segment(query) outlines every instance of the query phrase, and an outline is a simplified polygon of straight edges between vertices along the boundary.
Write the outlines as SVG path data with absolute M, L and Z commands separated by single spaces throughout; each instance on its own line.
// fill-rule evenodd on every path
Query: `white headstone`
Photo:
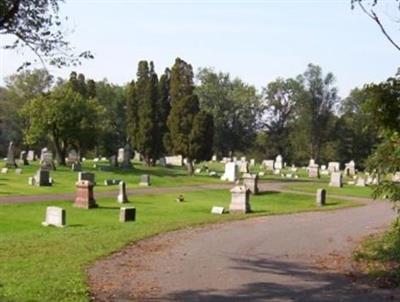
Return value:
M 66 214 L 65 210 L 59 207 L 52 206 L 48 207 L 47 206 L 45 221 L 41 223 L 43 226 L 47 226 L 64 227 L 66 224 Z
M 336 187 L 341 187 L 343 186 L 342 181 L 342 176 L 341 172 L 332 172 L 330 181 L 329 186 Z
M 224 207 L 221 207 L 213 206 L 211 212 L 213 214 L 222 215 L 224 212 Z
M 238 178 L 239 177 L 238 168 L 235 162 L 229 162 L 225 164 L 225 171 L 221 179 L 226 181 L 235 182 Z
M 274 169 L 279 169 L 279 170 L 283 168 L 283 163 L 282 156 L 280 155 L 278 155 L 275 160 Z

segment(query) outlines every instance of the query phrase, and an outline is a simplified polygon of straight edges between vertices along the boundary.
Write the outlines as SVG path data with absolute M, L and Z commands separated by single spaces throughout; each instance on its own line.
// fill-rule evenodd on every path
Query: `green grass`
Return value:
M 329 194 L 359 197 L 371 197 L 372 189 L 369 187 L 358 187 L 354 185 L 350 185 L 344 184 L 342 188 L 332 187 L 331 188 L 327 182 L 319 182 L 299 183 L 290 183 L 284 188 L 288 189 L 298 191 L 314 193 L 317 189 L 321 188 L 326 189 L 328 195 Z
M 93 163 L 90 161 L 84 161 L 82 170 L 95 173 L 97 186 L 95 191 L 103 191 L 112 190 L 112 187 L 104 185 L 104 179 L 119 179 L 124 180 L 129 188 L 138 186 L 140 175 L 145 174 L 150 174 L 152 186 L 171 186 L 194 185 L 209 183 L 216 183 L 220 182 L 219 177 L 211 177 L 207 175 L 199 175 L 188 177 L 185 167 L 173 167 L 169 168 L 163 167 L 147 167 L 136 163 L 133 170 L 114 169 L 111 171 L 101 171 L 99 166 L 108 166 L 108 163 L 97 163 L 97 167 L 93 169 Z M 78 172 L 72 172 L 70 168 L 66 167 L 58 167 L 56 171 L 51 171 L 50 174 L 54 181 L 53 186 L 49 187 L 38 187 L 28 185 L 28 178 L 35 175 L 38 168 L 38 163 L 33 163 L 32 165 L 23 167 L 23 174 L 17 175 L 14 169 L 9 169 L 8 174 L 0 174 L 0 196 L 11 195 L 19 195 L 54 194 L 75 192 L 75 185 L 78 176 Z
M 70 202 L 55 202 L 0 205 L 0 298 L 1 302 L 16 301 L 20 302 L 31 301 L 89 301 L 86 283 L 85 269 L 98 258 L 107 255 L 131 242 L 161 233 L 185 227 L 264 215 L 268 215 L 316 210 L 326 210 L 356 205 L 356 204 L 328 198 L 327 206 L 321 209 L 316 208 L 314 197 L 293 194 L 268 192 L 261 195 L 251 197 L 252 214 L 245 215 L 241 214 L 233 215 L 226 214 L 221 216 L 209 214 L 213 205 L 228 207 L 230 196 L 229 190 L 210 190 L 185 193 L 185 202 L 179 204 L 175 200 L 177 196 L 172 194 L 135 196 L 130 198 L 137 211 L 137 222 L 122 224 L 118 222 L 119 205 L 113 199 L 103 199 L 98 201 L 100 208 L 91 210 L 74 209 Z M 45 208 L 50 205 L 62 206 L 67 210 L 67 227 L 62 229 L 40 226 L 44 218 Z
M 399 287 L 400 285 L 400 228 L 399 221 L 396 221 L 389 230 L 382 234 L 370 236 L 362 242 L 362 243 L 355 251 L 353 256 L 358 265 L 359 270 L 367 274 L 373 282 L 380 287 L 388 288 Z

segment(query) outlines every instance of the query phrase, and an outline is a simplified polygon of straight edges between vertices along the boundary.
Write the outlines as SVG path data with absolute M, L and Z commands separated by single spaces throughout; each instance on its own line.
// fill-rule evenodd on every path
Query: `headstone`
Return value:
M 46 212 L 45 221 L 41 223 L 44 226 L 66 227 L 66 213 L 65 209 L 58 207 L 52 206 L 50 206 L 46 208 Z
M 121 181 L 119 184 L 119 193 L 117 198 L 117 202 L 121 203 L 125 203 L 128 202 L 128 198 L 126 192 L 126 185 L 124 181 Z
M 340 172 L 332 172 L 331 175 L 329 186 L 335 187 L 339 187 L 339 188 L 343 186 L 342 179 L 342 173 Z
M 309 162 L 309 163 L 308 167 L 316 165 L 315 160 L 314 159 L 310 159 Z
M 241 161 L 244 162 L 246 161 L 246 156 L 242 156 L 244 157 L 241 157 Z
M 123 180 L 117 179 L 108 179 L 104 180 L 104 185 L 107 186 L 113 185 L 117 185 Z
M 211 213 L 214 214 L 221 215 L 223 214 L 225 210 L 224 207 L 213 206 L 211 210 Z
M 21 168 L 17 168 L 15 171 L 15 173 L 19 175 L 22 174 L 22 169 Z
M 298 170 L 298 168 L 294 165 L 292 165 L 290 170 L 292 171 L 290 172 L 297 172 Z
M 241 161 L 240 164 L 240 173 L 248 173 L 249 171 L 249 163 L 246 161 Z
M 225 171 L 223 175 L 221 176 L 221 180 L 227 181 L 234 182 L 238 179 L 239 175 L 238 167 L 235 162 L 229 162 L 225 164 Z
M 121 209 L 120 207 L 119 221 L 123 223 L 125 222 L 134 221 L 135 221 L 136 215 L 136 209 L 132 207 L 133 208 L 128 208 L 122 207 Z
M 79 161 L 74 163 L 73 162 L 71 169 L 72 171 L 76 172 L 80 172 L 82 169 L 80 162 Z
M 213 155 L 211 160 L 214 162 L 217 161 L 217 155 Z
M 150 180 L 150 176 L 146 174 L 142 175 L 141 175 L 140 179 L 139 186 L 150 186 L 151 184 Z
M 321 171 L 325 171 L 327 169 L 326 165 L 321 165 Z
M 273 171 L 274 169 L 274 160 L 263 160 L 262 164 L 265 168 L 267 170 Z
M 167 156 L 165 157 L 165 161 L 166 165 L 177 166 L 183 166 L 183 157 L 180 155 L 176 155 L 178 156 Z
M 261 177 L 262 177 L 266 174 L 264 172 L 260 172 L 257 174 Z
M 166 161 L 165 157 L 163 157 L 159 159 L 159 163 L 161 167 L 162 166 L 165 167 L 166 165 Z
M 330 173 L 335 172 L 336 172 L 340 171 L 340 163 L 338 162 L 329 162 L 328 165 L 328 170 Z
M 194 173 L 196 174 L 200 174 L 202 171 L 202 169 L 200 168 L 196 168 Z
M 78 182 L 83 181 L 88 181 L 92 183 L 92 185 L 96 185 L 95 178 L 95 174 L 90 172 L 87 172 L 83 171 L 78 173 Z
M 52 181 L 50 179 L 50 172 L 47 170 L 45 170 L 39 169 L 36 173 L 32 180 L 32 185 L 39 186 L 50 186 L 52 185 Z
M 67 165 L 71 165 L 80 161 L 79 158 L 78 154 L 75 149 L 73 149 L 68 152 L 68 156 L 66 161 Z
M 274 169 L 273 172 L 274 175 L 278 175 L 281 174 L 281 170 L 279 169 Z
M 27 160 L 30 161 L 34 161 L 35 159 L 35 152 L 33 150 L 29 150 L 27 154 Z
M 112 155 L 110 158 L 110 167 L 118 167 L 119 164 L 118 163 L 117 156 L 116 155 Z
M 93 162 L 96 162 L 94 163 L 99 162 L 99 158 L 97 157 L 93 159 Z
M 134 155 L 134 161 L 139 162 L 142 160 L 141 154 L 137 151 L 135 151 L 137 150 L 133 151 Z
M 366 181 L 364 177 L 358 177 L 356 182 L 356 186 L 361 187 L 365 187 L 366 185 Z
M 53 160 L 53 156 L 52 152 L 47 150 L 47 148 L 43 148 L 45 149 L 42 149 L 40 165 L 40 168 L 44 170 L 55 170 L 55 165 Z
M 217 176 L 217 172 L 214 171 L 210 171 L 209 174 L 209 176 Z
M 5 168 L 5 167 L 1 169 L 1 174 L 7 174 L 8 172 L 8 168 Z
M 350 162 L 345 164 L 345 173 L 347 176 L 351 176 L 355 175 L 355 163 L 353 160 L 351 161 Z
M 77 194 L 74 204 L 74 207 L 89 209 L 98 207 L 98 206 L 95 201 L 93 191 L 93 185 L 90 181 L 84 180 L 76 182 Z
M 320 176 L 319 170 L 319 166 L 315 164 L 308 167 L 308 176 L 311 178 L 319 178 Z
M 274 169 L 279 169 L 279 170 L 283 168 L 283 163 L 282 156 L 280 155 L 278 155 L 275 160 Z
M 179 195 L 176 200 L 178 203 L 184 202 L 184 196 L 183 195 Z
M 129 144 L 126 144 L 124 148 L 123 157 L 122 168 L 127 169 L 132 168 L 131 157 L 132 159 L 132 150 Z
M 258 175 L 256 174 L 251 174 L 247 173 L 243 175 L 243 185 L 247 187 L 250 191 L 251 193 L 255 195 L 258 194 Z
M 319 206 L 320 207 L 325 205 L 326 203 L 326 190 L 324 189 L 318 189 L 316 195 L 316 202 L 317 206 Z
M 250 193 L 249 189 L 245 186 L 235 186 L 234 188 L 230 190 L 232 195 L 231 196 L 231 202 L 229 208 L 229 212 L 232 213 L 247 213 L 251 211 L 251 209 L 249 201 L 249 193 Z
M 27 159 L 27 152 L 25 151 L 21 151 L 20 154 L 20 164 L 23 165 L 29 165 L 29 163 Z
M 124 148 L 119 148 L 118 151 L 117 161 L 118 163 L 122 163 L 124 160 Z
M 9 145 L 7 156 L 6 165 L 7 168 L 16 168 L 17 166 L 15 162 L 14 153 L 14 146 L 12 140 Z
M 250 166 L 255 166 L 255 159 L 250 159 Z
M 373 180 L 372 176 L 369 175 L 367 178 L 366 183 L 367 185 L 371 185 Z

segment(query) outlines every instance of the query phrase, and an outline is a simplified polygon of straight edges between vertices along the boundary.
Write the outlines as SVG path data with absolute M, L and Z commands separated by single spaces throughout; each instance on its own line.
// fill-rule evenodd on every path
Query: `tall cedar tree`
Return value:
M 137 81 L 135 87 L 132 86 L 129 98 L 128 105 L 132 111 L 127 114 L 130 115 L 128 122 L 128 127 L 130 135 L 130 139 L 132 144 L 137 151 L 141 153 L 147 165 L 154 164 L 158 151 L 158 146 L 160 143 L 157 139 L 156 133 L 157 133 L 156 109 L 158 96 L 158 79 L 156 74 L 154 71 L 154 66 L 152 62 L 140 61 L 138 66 L 137 77 Z
M 198 97 L 194 94 L 193 73 L 192 66 L 179 58 L 177 58 L 171 72 L 170 94 L 171 98 L 171 110 L 167 122 L 169 132 L 167 135 L 167 145 L 168 151 L 175 154 L 179 154 L 187 158 L 188 162 L 188 170 L 189 174 L 193 174 L 193 159 L 201 160 L 210 156 L 210 154 L 206 154 L 207 148 L 203 148 L 203 143 L 212 146 L 212 131 L 212 117 L 200 112 Z
M 157 135 L 157 142 L 164 142 L 159 144 L 159 148 L 158 152 L 160 156 L 165 154 L 166 150 L 164 146 L 167 143 L 165 142 L 166 138 L 165 137 L 168 132 L 167 121 L 171 108 L 170 88 L 171 72 L 169 68 L 167 68 L 164 73 L 160 78 L 158 85 L 158 101 L 156 113 L 157 117 L 156 118 L 158 126 Z

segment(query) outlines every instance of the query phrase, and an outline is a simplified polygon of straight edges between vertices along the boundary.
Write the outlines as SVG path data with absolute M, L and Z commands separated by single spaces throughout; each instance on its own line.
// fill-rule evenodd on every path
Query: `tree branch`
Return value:
M 375 12 L 371 9 L 371 11 L 368 11 L 359 0 L 358 3 L 360 7 L 368 17 L 369 17 L 376 23 L 377 23 L 381 30 L 384 35 L 387 39 L 396 49 L 400 51 L 400 47 L 390 36 L 386 31 Z

